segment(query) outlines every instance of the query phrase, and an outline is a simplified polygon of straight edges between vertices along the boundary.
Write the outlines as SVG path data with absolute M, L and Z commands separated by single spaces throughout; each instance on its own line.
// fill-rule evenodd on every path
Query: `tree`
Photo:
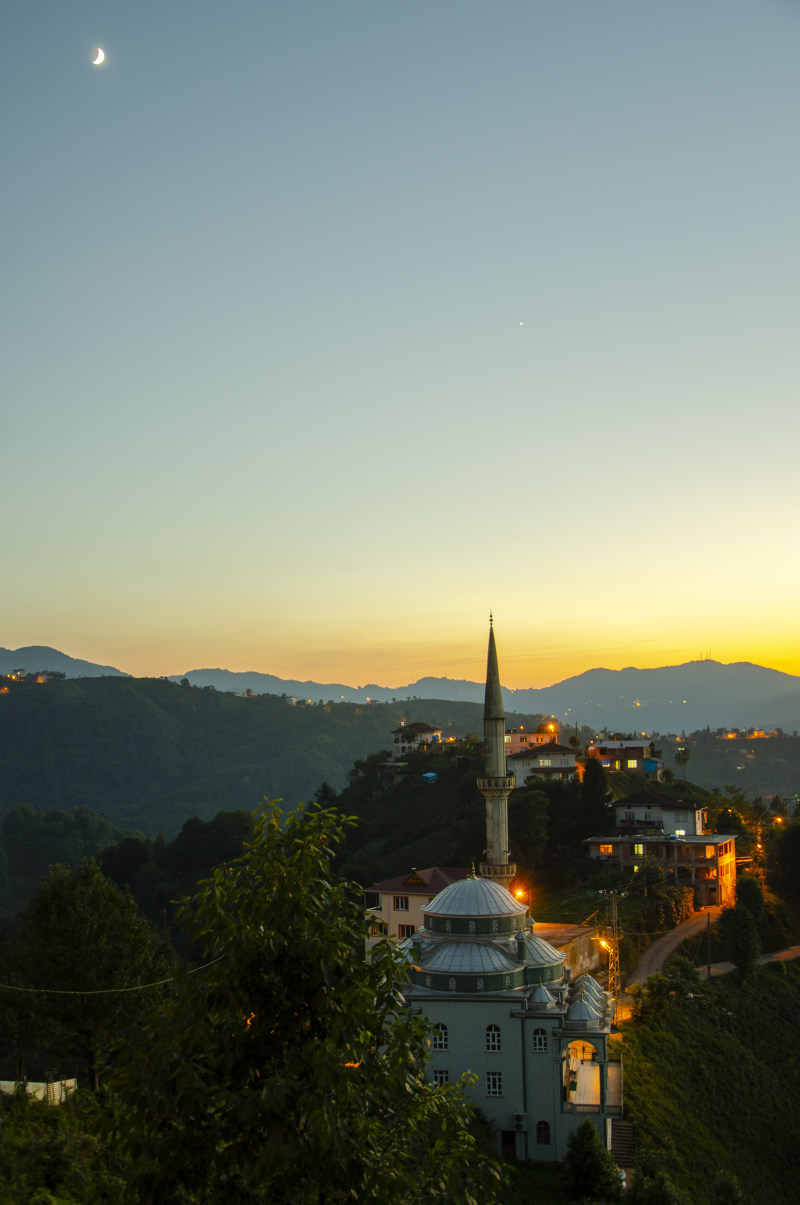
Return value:
M 572 1191 L 579 1200 L 600 1201 L 617 1201 L 621 1199 L 622 1191 L 618 1170 L 611 1155 L 601 1141 L 593 1123 L 586 1118 L 569 1137 L 565 1162 Z
M 760 950 L 760 944 L 756 922 L 748 908 L 742 904 L 738 904 L 733 908 L 726 909 L 720 914 L 719 925 L 722 938 L 736 967 L 742 980 L 755 968 Z
M 240 859 L 215 871 L 183 909 L 184 921 L 204 947 L 205 968 L 184 978 L 178 995 L 148 1021 L 141 1044 L 124 1052 L 118 1083 L 129 1108 L 117 1138 L 132 1158 L 132 1189 L 144 1199 L 183 1200 L 209 1205 L 237 1200 L 283 1205 L 335 1205 L 353 1200 L 386 1202 L 493 1202 L 500 1174 L 493 1160 L 480 1152 L 470 1129 L 471 1112 L 459 1084 L 431 1086 L 425 1080 L 430 1027 L 404 1009 L 400 992 L 403 960 L 396 948 L 384 942 L 369 962 L 364 959 L 363 897 L 354 884 L 332 880 L 333 854 L 348 821 L 314 804 L 284 817 L 275 804 L 264 804 L 257 817 L 252 841 Z
M 691 752 L 689 748 L 684 745 L 675 752 L 674 759 L 677 765 L 681 767 L 683 771 L 683 779 L 686 780 L 686 768 L 691 756 Z
M 583 778 L 579 790 L 579 831 L 578 836 L 582 838 L 607 833 L 614 824 L 614 810 L 607 784 L 605 771 L 598 757 L 594 756 L 586 756 Z
M 85 1059 L 93 1091 L 98 1089 L 101 1070 L 111 1045 L 151 1007 L 154 993 L 162 994 L 163 989 L 133 990 L 169 977 L 175 966 L 164 942 L 138 910 L 134 899 L 105 878 L 96 862 L 89 859 L 74 876 L 65 866 L 53 866 L 40 888 L 24 908 L 14 943 L 18 972 L 26 987 L 35 989 L 35 994 L 13 993 L 13 1006 L 28 1014 L 35 1013 L 44 1048 L 63 1061 L 69 1053 Z

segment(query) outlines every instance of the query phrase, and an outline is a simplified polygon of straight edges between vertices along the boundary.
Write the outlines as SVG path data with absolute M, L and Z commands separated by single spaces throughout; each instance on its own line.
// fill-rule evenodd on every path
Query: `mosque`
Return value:
M 565 955 L 536 934 L 534 921 L 508 888 L 517 868 L 509 861 L 507 800 L 515 781 L 505 773 L 505 721 L 494 632 L 490 621 L 484 715 L 485 765 L 477 784 L 486 801 L 486 861 L 465 879 L 450 883 L 422 909 L 424 924 L 402 947 L 410 961 L 410 982 L 404 993 L 409 1008 L 425 1016 L 434 1026 L 430 1075 L 435 1084 L 469 1077 L 468 1095 L 495 1125 L 502 1154 L 522 1160 L 559 1161 L 566 1157 L 568 1136 L 588 1116 L 609 1149 L 613 1119 L 622 1115 L 622 1055 L 609 1047 L 615 1000 L 588 973 L 574 976 Z

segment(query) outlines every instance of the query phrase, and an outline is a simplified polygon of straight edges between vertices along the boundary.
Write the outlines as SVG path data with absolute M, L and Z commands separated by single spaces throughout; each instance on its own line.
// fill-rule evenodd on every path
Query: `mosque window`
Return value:
M 499 926 L 499 922 L 497 918 L 492 919 L 492 931 L 497 933 Z
M 395 896 L 393 900 L 393 906 L 395 911 L 409 911 L 409 901 L 408 896 Z
M 547 1035 L 545 1030 L 541 1028 L 536 1028 L 533 1033 L 533 1052 L 545 1052 L 547 1049 Z
M 485 1047 L 486 1051 L 491 1052 L 499 1051 L 502 1049 L 501 1040 L 501 1032 L 499 1026 L 495 1024 L 491 1024 L 486 1028 L 485 1043 Z
M 434 1026 L 432 1038 L 432 1048 L 435 1050 L 448 1050 L 448 1034 L 447 1025 L 440 1023 Z
M 484 989 L 484 979 L 481 977 L 479 977 L 476 982 L 476 988 L 478 992 L 482 992 Z
M 456 991 L 456 981 L 455 977 L 450 977 L 448 981 L 448 987 L 450 991 Z
M 476 930 L 476 924 L 475 920 L 470 920 L 468 924 L 468 929 L 469 933 L 474 934 Z
M 536 1125 L 536 1143 L 540 1145 L 550 1145 L 551 1141 L 551 1135 L 550 1126 L 547 1121 L 539 1121 Z
M 445 1069 L 435 1069 L 433 1072 L 433 1079 L 434 1085 L 441 1085 L 449 1082 L 449 1071 Z
M 486 1072 L 486 1095 L 492 1097 L 498 1097 L 502 1096 L 502 1072 Z
M 451 932 L 452 927 L 450 919 L 447 919 L 445 923 L 445 928 L 446 932 Z

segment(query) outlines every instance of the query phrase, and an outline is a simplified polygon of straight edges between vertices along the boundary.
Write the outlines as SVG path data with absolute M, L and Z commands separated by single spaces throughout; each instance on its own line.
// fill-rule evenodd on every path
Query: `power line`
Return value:
M 160 980 L 145 984 L 119 988 L 82 990 L 45 988 L 41 989 L 0 983 L 0 990 L 5 990 L 38 994 L 56 994 L 76 996 L 82 996 L 108 994 L 116 994 L 146 990 L 153 987 L 176 981 L 180 976 L 176 975 Z M 191 969 L 185 973 L 190 975 L 206 969 L 223 959 L 224 955 L 220 955 L 219 957 L 206 964 Z

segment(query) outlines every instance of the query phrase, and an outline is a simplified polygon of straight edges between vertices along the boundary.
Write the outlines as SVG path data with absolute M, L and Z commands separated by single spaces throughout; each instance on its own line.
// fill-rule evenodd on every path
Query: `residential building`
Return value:
M 663 776 L 663 762 L 651 739 L 644 736 L 637 739 L 610 740 L 598 739 L 586 749 L 589 754 L 598 756 L 604 768 L 609 772 L 622 772 L 660 781 Z
M 512 756 L 521 751 L 535 746 L 557 741 L 560 733 L 561 726 L 559 722 L 553 718 L 549 718 L 542 721 L 535 730 L 527 731 L 522 727 L 509 730 L 505 733 L 504 740 L 506 756 Z
M 403 875 L 374 884 L 365 891 L 368 917 L 375 917 L 371 929 L 371 936 L 384 935 L 400 941 L 408 939 L 423 926 L 423 907 L 432 901 L 439 892 L 452 883 L 466 877 L 468 870 L 464 868 L 431 867 L 420 870 L 414 869 L 407 875 Z
M 442 741 L 442 730 L 419 720 L 406 725 L 404 721 L 393 732 L 393 761 L 403 760 L 409 752 L 432 744 L 439 745 Z
M 569 779 L 575 777 L 578 772 L 576 762 L 576 750 L 554 742 L 550 742 L 523 749 L 507 757 L 508 772 L 514 779 L 515 787 L 521 787 L 529 777 L 549 779 Z
M 696 909 L 712 905 L 728 906 L 735 904 L 736 872 L 735 836 L 730 834 L 689 835 L 683 836 L 642 833 L 597 837 L 587 839 L 590 856 L 619 867 L 622 872 L 635 873 L 644 869 L 645 859 L 663 870 L 668 884 L 691 887 L 694 892 L 694 905 Z
M 650 789 L 643 789 L 617 802 L 615 806 L 617 828 L 624 832 L 632 830 L 658 832 L 673 836 L 704 835 L 707 816 L 705 808 L 697 803 L 672 796 Z

